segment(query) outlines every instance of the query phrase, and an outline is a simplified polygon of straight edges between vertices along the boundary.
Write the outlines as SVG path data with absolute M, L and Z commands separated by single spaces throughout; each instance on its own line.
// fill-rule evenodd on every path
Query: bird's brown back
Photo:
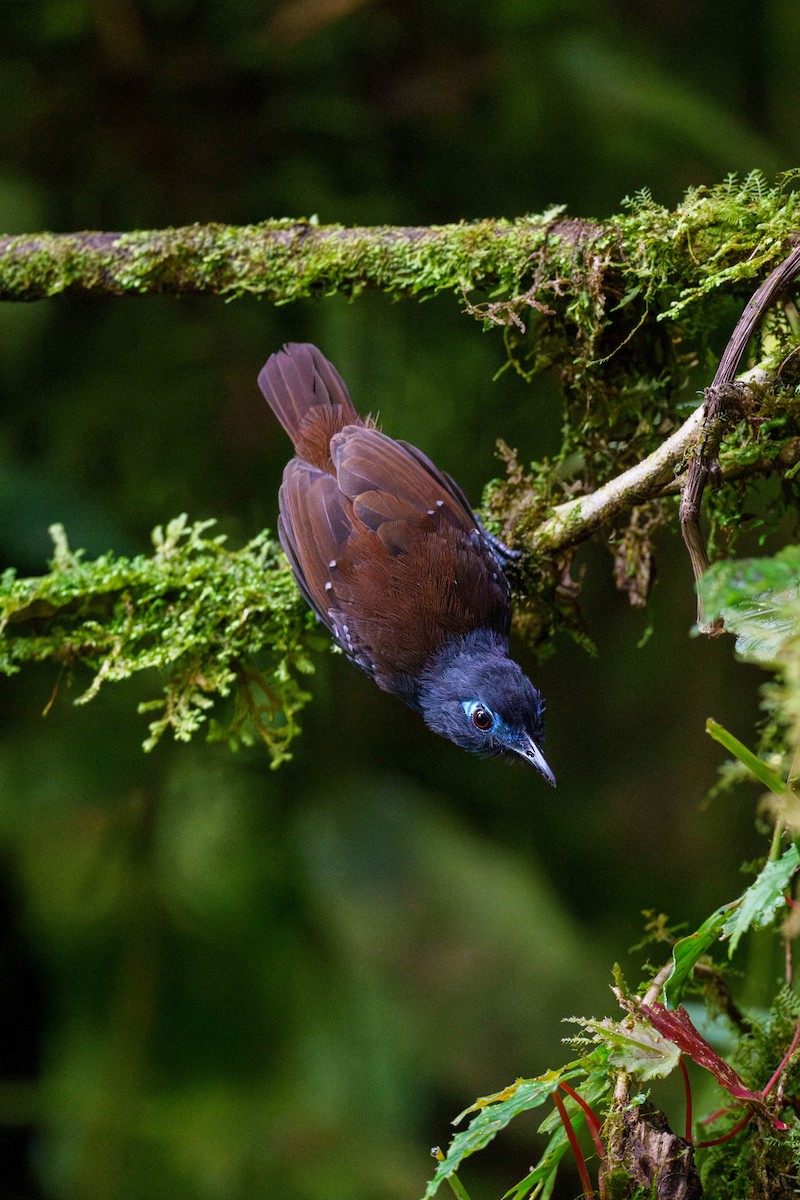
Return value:
M 296 446 L 297 456 L 287 464 L 280 493 L 280 539 L 305 597 L 348 655 L 386 690 L 407 693 L 420 669 L 447 639 L 484 627 L 508 634 L 508 587 L 499 565 L 461 490 L 417 448 L 393 439 L 360 419 L 338 374 L 315 347 L 291 344 L 269 360 L 258 379 L 263 393 Z

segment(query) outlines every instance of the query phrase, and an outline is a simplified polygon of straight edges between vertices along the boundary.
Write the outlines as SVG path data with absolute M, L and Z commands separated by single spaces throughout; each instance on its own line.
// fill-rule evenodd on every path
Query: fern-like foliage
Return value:
M 211 536 L 212 521 L 190 522 L 182 515 L 153 532 L 154 554 L 125 558 L 110 553 L 89 562 L 70 548 L 63 526 L 52 526 L 55 552 L 47 575 L 20 580 L 12 569 L 0 575 L 0 672 L 13 675 L 25 663 L 50 661 L 69 673 L 90 670 L 89 682 L 74 703 L 88 703 L 106 683 L 123 680 L 142 672 L 157 672 L 163 681 L 161 695 L 141 704 L 138 711 L 152 714 L 145 749 L 152 749 L 166 730 L 185 742 L 204 724 L 210 737 L 226 739 L 233 748 L 262 738 L 275 766 L 285 759 L 298 726 L 296 716 L 308 698 L 298 680 L 313 669 L 308 653 L 309 618 L 279 547 L 266 531 L 238 550 L 228 549 L 224 535 Z M 208 720 L 214 700 L 234 696 L 234 716 L 224 725 Z

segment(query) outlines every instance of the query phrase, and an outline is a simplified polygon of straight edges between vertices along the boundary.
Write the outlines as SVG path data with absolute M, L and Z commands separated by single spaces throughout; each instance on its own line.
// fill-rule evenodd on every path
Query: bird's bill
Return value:
M 531 737 L 526 732 L 518 745 L 514 747 L 515 751 L 527 762 L 531 764 L 551 786 L 556 786 L 555 777 L 539 748 Z

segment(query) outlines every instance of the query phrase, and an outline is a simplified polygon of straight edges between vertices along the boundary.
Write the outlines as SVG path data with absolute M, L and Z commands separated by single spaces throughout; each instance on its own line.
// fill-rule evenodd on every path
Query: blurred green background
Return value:
M 0 683 L 0 1196 L 9 1200 L 260 1200 L 413 1200 L 432 1171 L 429 1146 L 449 1139 L 451 1117 L 474 1098 L 565 1060 L 563 1016 L 613 1010 L 607 986 L 615 959 L 635 978 L 644 907 L 693 923 L 741 890 L 740 862 L 762 851 L 748 794 L 700 807 L 722 756 L 702 731 L 708 714 L 751 741 L 760 674 L 733 662 L 731 643 L 690 640 L 694 601 L 683 548 L 662 537 L 659 584 L 646 614 L 612 590 L 610 557 L 599 544 L 584 550 L 586 621 L 598 658 L 564 639 L 547 663 L 526 662 L 548 699 L 548 755 L 560 782 L 554 794 L 531 773 L 469 758 L 426 732 L 416 716 L 375 689 L 341 658 L 321 653 L 294 761 L 273 774 L 263 753 L 165 744 L 145 757 L 137 685 L 112 686 L 85 710 L 70 706 L 82 683 L 63 681 L 50 715 L 41 716 L 58 680 L 43 668 Z M 0 230 L 124 228 L 318 214 L 322 222 L 411 224 L 535 212 L 562 201 L 575 216 L 604 217 L 642 185 L 671 205 L 687 187 L 758 167 L 771 174 L 800 162 L 797 0 L 424 0 L 5 0 L 0 10 Z M 366 296 L 275 308 L 251 300 L 69 299 L 0 308 L 0 548 L 3 563 L 31 575 L 45 569 L 52 521 L 90 553 L 147 551 L 151 527 L 176 515 L 215 516 L 236 545 L 276 519 L 276 488 L 289 448 L 254 386 L 263 359 L 286 339 L 315 340 L 337 364 L 359 405 L 453 472 L 474 500 L 497 469 L 493 442 L 500 435 L 528 460 L 556 450 L 562 411 L 553 381 L 493 376 L 505 359 L 500 332 L 486 334 L 447 296 L 421 305 Z M 533 1123 L 522 1122 L 465 1173 L 474 1200 L 501 1195 L 539 1154 Z

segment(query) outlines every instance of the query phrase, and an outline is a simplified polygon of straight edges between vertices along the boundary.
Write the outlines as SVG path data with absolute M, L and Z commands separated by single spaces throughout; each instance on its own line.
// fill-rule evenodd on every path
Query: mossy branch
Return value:
M 612 523 L 626 513 L 652 499 L 677 496 L 681 487 L 680 474 L 703 429 L 704 405 L 700 404 L 679 428 L 650 455 L 586 496 L 579 496 L 557 506 L 526 538 L 527 547 L 531 554 L 553 556 L 574 548 L 604 526 Z M 750 451 L 744 461 L 733 449 L 720 463 L 720 481 L 729 481 L 776 471 L 784 473 L 795 467 L 800 460 L 800 439 L 794 438 L 773 448 L 773 453 L 755 457 Z M 753 396 L 761 396 L 769 404 L 778 381 L 778 371 L 759 365 L 744 373 L 739 379 Z
M 572 250 L 591 234 L 592 227 L 584 222 L 557 219 L 556 213 L 513 221 L 489 220 L 436 227 L 346 227 L 302 219 L 274 220 L 242 227 L 211 224 L 150 231 L 42 234 L 0 239 L 0 300 L 36 300 L 67 292 L 117 296 L 153 294 L 211 294 L 229 298 L 255 294 L 274 303 L 339 292 L 354 295 L 366 288 L 411 295 L 465 288 L 507 286 L 524 274 L 527 263 L 544 255 L 547 242 Z
M 578 496 L 555 507 L 548 517 L 540 523 L 526 540 L 532 553 L 542 555 L 560 554 L 580 544 L 603 526 L 612 522 L 621 515 L 648 500 L 676 492 L 676 472 L 702 428 L 703 405 L 699 405 L 684 423 L 650 455 L 586 496 Z M 765 373 L 759 369 L 758 376 L 765 379 Z
M 478 315 L 491 321 L 560 296 L 586 294 L 618 299 L 619 277 L 638 280 L 651 293 L 668 288 L 679 306 L 691 301 L 692 294 L 737 278 L 750 278 L 781 254 L 797 226 L 795 197 L 787 179 L 771 189 L 755 174 L 741 184 L 732 179 L 717 189 L 694 189 L 673 213 L 640 194 L 623 215 L 599 223 L 565 217 L 560 207 L 537 216 L 426 227 L 348 227 L 320 224 L 314 219 L 280 219 L 242 227 L 213 224 L 150 231 L 50 233 L 0 237 L 0 300 L 33 301 L 69 292 L 111 296 L 157 294 L 213 294 L 228 298 L 254 294 L 275 303 L 337 292 L 353 295 L 368 287 L 394 295 L 429 295 L 444 291 L 482 291 L 512 306 L 507 311 L 475 309 Z
M 693 192 L 671 213 L 642 193 L 615 219 L 596 223 L 566 219 L 558 210 L 537 218 L 414 229 L 352 229 L 286 220 L 244 228 L 200 226 L 151 233 L 47 235 L 0 239 L 0 297 L 22 300 L 80 291 L 107 295 L 202 292 L 229 297 L 253 293 L 279 303 L 319 293 L 355 293 L 367 287 L 420 296 L 454 290 L 487 326 L 503 326 L 510 363 L 525 377 L 550 368 L 561 381 L 565 405 L 563 445 L 557 459 L 522 468 L 508 451 L 508 477 L 489 486 L 483 514 L 523 555 L 518 576 L 517 626 L 535 641 L 559 627 L 581 628 L 569 566 L 573 549 L 601 528 L 614 551 L 616 579 L 635 603 L 643 603 L 650 583 L 653 530 L 677 515 L 678 474 L 692 453 L 701 428 L 702 408 L 685 418 L 686 397 L 707 333 L 714 325 L 714 298 L 745 293 L 794 245 L 800 224 L 792 178 L 769 188 L 758 174 Z M 203 724 L 234 746 L 262 738 L 276 763 L 286 757 L 306 695 L 299 681 L 311 668 L 308 650 L 316 634 L 279 549 L 265 532 L 237 552 L 207 534 L 209 522 L 190 526 L 181 518 L 154 534 L 154 556 L 123 559 L 108 555 L 90 564 L 69 549 L 63 530 L 55 526 L 56 552 L 49 575 L 21 581 L 10 571 L 0 578 L 0 673 L 14 674 L 23 663 L 48 661 L 68 670 L 88 665 L 93 678 L 76 702 L 88 701 L 103 684 L 155 667 L 163 675 L 163 695 L 139 706 L 153 712 L 148 748 L 168 729 L 185 740 Z M 800 399 L 796 353 L 800 320 L 790 299 L 767 319 L 754 339 L 755 366 L 745 378 L 754 398 L 751 410 L 722 443 L 721 478 L 738 481 L 771 472 L 781 486 L 768 515 L 776 522 L 797 503 L 793 481 L 800 461 Z M 734 537 L 740 528 L 741 499 L 735 482 L 713 498 L 713 527 Z M 233 711 L 224 727 L 207 719 L 217 696 L 231 697 Z

